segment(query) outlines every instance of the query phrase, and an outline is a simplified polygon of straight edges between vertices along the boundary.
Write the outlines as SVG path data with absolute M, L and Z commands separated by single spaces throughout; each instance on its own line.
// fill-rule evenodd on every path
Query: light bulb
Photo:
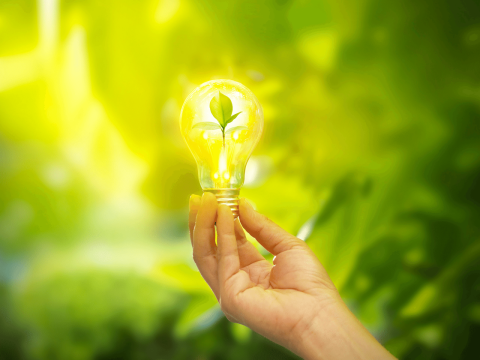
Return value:
M 183 105 L 180 117 L 181 132 L 197 163 L 200 184 L 204 192 L 211 192 L 216 196 L 218 202 L 228 205 L 231 209 L 234 217 L 238 217 L 238 205 L 240 189 L 244 182 L 246 164 L 263 131 L 263 112 L 260 104 L 252 92 L 242 84 L 229 80 L 212 80 L 200 85 L 188 96 Z

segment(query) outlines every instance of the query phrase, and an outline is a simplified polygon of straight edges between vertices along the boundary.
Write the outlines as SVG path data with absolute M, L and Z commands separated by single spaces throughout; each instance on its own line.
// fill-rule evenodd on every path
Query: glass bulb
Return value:
M 246 164 L 263 131 L 263 111 L 257 99 L 251 91 L 243 85 L 237 82 L 229 80 L 212 80 L 200 85 L 188 96 L 183 105 L 180 117 L 181 132 L 197 163 L 200 184 L 203 190 L 215 194 L 218 202 L 230 206 L 234 217 L 238 217 L 238 207 L 239 193 L 244 181 Z

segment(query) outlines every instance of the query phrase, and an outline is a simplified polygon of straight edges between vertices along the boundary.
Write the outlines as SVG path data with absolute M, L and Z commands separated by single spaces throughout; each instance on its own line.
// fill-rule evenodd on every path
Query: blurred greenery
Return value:
M 191 90 L 209 79 L 226 78 L 241 82 L 254 92 L 265 110 L 265 133 L 248 166 L 243 194 L 277 223 L 307 241 L 324 264 L 347 303 L 369 330 L 395 355 L 403 359 L 472 359 L 480 352 L 480 76 L 480 2 L 473 0 L 410 1 L 400 0 L 261 0 L 158 0 L 152 1 L 0 0 L 0 359 L 294 359 L 293 355 L 242 326 L 227 323 L 193 263 L 187 231 L 187 204 L 190 193 L 200 193 L 194 161 L 181 137 L 178 122 L 181 104 Z

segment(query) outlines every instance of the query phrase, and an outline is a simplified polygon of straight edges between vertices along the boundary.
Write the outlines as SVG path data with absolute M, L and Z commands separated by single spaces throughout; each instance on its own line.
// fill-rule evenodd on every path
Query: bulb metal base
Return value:
M 215 195 L 217 199 L 218 204 L 223 204 L 229 206 L 235 219 L 239 216 L 239 197 L 240 189 L 221 188 L 219 189 L 204 189 L 204 192 L 209 192 Z

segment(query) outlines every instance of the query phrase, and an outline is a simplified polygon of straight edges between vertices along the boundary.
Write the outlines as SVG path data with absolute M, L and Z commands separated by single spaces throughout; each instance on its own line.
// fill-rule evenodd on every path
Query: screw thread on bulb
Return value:
M 232 212 L 234 219 L 236 219 L 239 215 L 239 197 L 240 189 L 219 188 L 221 189 L 205 189 L 204 192 L 209 192 L 215 195 L 217 199 L 218 205 L 223 204 L 229 206 Z

